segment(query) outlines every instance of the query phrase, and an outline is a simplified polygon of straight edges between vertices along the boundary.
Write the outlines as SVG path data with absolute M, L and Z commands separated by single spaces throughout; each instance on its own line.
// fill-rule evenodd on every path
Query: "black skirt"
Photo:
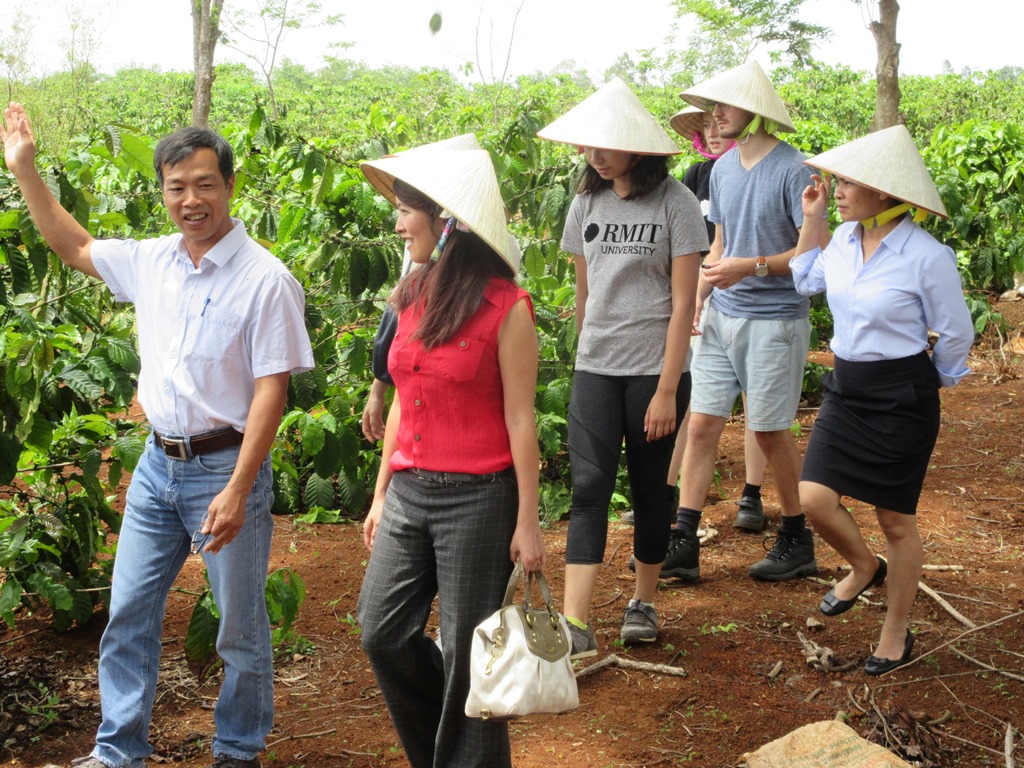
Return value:
M 802 469 L 801 480 L 818 483 L 839 493 L 879 507 L 907 514 L 915 514 L 928 464 L 938 435 L 940 416 L 938 375 L 927 352 L 906 358 L 866 362 L 849 362 L 836 357 L 834 371 L 823 376 L 824 399 L 813 427 Z

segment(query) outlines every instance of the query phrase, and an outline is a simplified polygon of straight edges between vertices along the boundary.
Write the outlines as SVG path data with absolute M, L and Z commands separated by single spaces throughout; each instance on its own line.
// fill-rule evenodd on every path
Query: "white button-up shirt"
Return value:
M 180 233 L 147 240 L 95 240 L 90 250 L 94 266 L 118 301 L 134 302 L 141 364 L 139 399 L 155 431 L 170 436 L 192 435 L 229 426 L 244 432 L 257 378 L 287 371 L 295 373 L 311 369 L 314 363 L 304 319 L 304 296 L 301 286 L 278 259 L 249 238 L 242 222 L 233 218 L 234 228 L 204 256 L 198 269 L 193 265 Z
M 939 335 L 931 358 L 943 386 L 953 386 L 971 371 L 965 365 L 974 337 L 974 328 L 965 300 L 954 253 L 906 217 L 883 241 L 865 264 L 856 222 L 844 223 L 837 230 L 823 253 L 818 247 L 795 257 L 789 262 L 797 292 L 807 296 L 825 291 L 835 325 L 830 347 L 839 358 L 849 361 L 871 361 L 911 357 L 927 348 L 929 328 Z

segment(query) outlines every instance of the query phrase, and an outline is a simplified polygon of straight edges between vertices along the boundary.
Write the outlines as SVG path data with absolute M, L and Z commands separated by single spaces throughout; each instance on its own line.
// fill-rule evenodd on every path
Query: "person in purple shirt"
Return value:
M 878 676 L 910 662 L 914 639 L 908 619 L 922 569 L 923 549 L 915 515 L 927 467 L 938 434 L 940 419 L 939 387 L 955 386 L 969 371 L 965 363 L 975 335 L 953 252 L 914 223 L 929 213 L 948 216 L 908 130 L 899 124 L 805 161 L 827 175 L 813 177 L 802 198 L 804 224 L 791 268 L 797 292 L 807 296 L 825 291 L 834 320 L 834 371 L 823 378 L 824 398 L 806 450 L 799 489 L 801 507 L 816 532 L 852 565 L 852 571 L 826 594 L 819 608 L 827 616 L 838 616 L 853 607 L 864 590 L 887 582 L 887 611 L 877 647 L 864 665 L 865 674 Z M 864 540 L 856 522 L 841 500 L 845 495 L 873 505 L 886 542 L 887 559 L 874 555 Z M 827 174 L 836 176 L 834 198 L 842 222 L 823 251 L 818 245 L 824 227 L 830 183 Z M 930 350 L 929 330 L 939 337 Z

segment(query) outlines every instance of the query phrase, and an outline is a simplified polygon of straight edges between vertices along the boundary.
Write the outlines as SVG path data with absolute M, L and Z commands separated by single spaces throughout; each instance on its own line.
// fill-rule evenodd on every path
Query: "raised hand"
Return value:
M 805 188 L 802 197 L 802 209 L 805 221 L 809 218 L 818 219 L 824 218 L 827 209 L 829 192 L 831 185 L 830 181 L 826 182 L 820 174 L 813 174 L 811 178 L 812 183 Z
M 22 105 L 16 102 L 11 102 L 4 110 L 4 122 L 0 129 L 0 138 L 4 145 L 4 154 L 6 165 L 11 172 L 17 174 L 18 170 L 24 167 L 33 165 L 35 161 L 36 149 L 35 140 L 28 117 Z

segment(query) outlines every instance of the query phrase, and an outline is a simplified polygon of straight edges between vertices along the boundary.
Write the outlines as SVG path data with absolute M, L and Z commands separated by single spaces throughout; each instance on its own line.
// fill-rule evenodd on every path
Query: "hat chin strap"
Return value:
M 908 211 L 913 207 L 908 203 L 901 203 L 879 214 L 860 221 L 861 225 L 866 229 L 875 229 L 891 221 L 897 217 Z M 924 220 L 927 216 L 928 212 L 922 209 L 918 209 L 914 215 L 913 220 L 918 223 Z
M 769 118 L 765 118 L 759 115 L 755 115 L 753 119 L 736 138 L 737 142 L 742 143 L 746 141 L 750 136 L 756 133 L 759 129 L 763 127 L 765 133 L 769 135 L 773 135 L 779 130 L 780 124 L 776 121 Z

